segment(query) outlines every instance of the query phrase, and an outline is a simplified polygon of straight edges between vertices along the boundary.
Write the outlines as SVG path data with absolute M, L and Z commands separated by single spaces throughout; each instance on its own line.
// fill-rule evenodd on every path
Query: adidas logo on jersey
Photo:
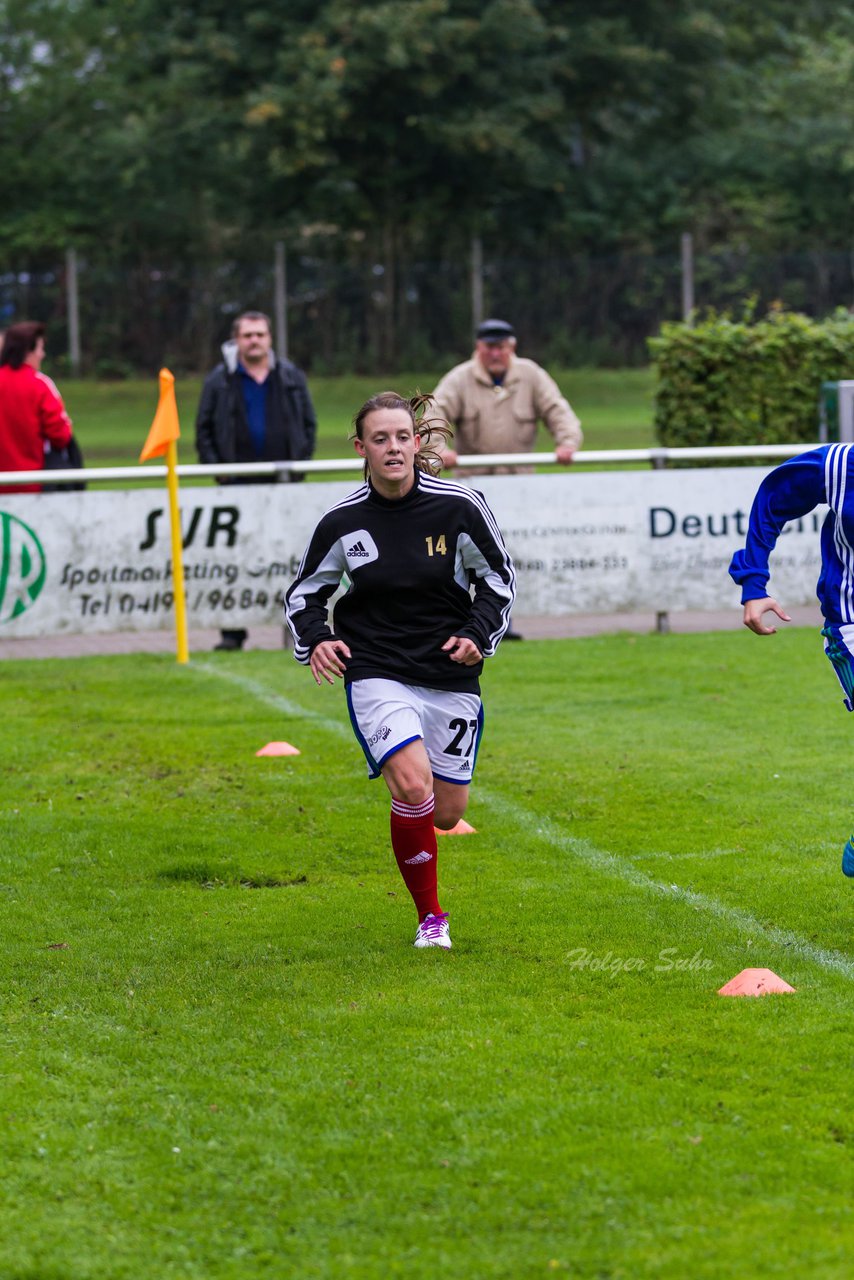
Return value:
M 463 761 L 458 767 L 458 772 L 468 772 L 470 769 L 470 763 L 467 761 Z
M 375 541 L 368 529 L 361 528 L 350 530 L 341 540 L 342 548 L 346 561 L 352 570 L 358 569 L 378 560 L 379 552 Z
M 432 856 L 428 851 L 423 850 L 411 858 L 405 860 L 406 865 L 419 865 L 431 860 Z

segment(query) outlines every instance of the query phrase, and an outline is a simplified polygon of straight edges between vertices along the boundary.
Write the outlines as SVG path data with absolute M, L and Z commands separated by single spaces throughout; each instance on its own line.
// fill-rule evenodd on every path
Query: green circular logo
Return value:
M 46 577 L 46 560 L 44 551 L 34 531 L 20 519 L 0 510 L 0 624 L 12 620 L 27 610 L 36 600 L 44 585 Z

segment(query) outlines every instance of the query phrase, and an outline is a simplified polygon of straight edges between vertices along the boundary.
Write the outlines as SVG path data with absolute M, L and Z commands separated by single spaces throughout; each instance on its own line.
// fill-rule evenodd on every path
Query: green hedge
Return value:
M 820 323 L 800 314 L 774 309 L 763 320 L 738 322 L 716 313 L 691 327 L 681 322 L 665 324 L 659 336 L 648 341 L 656 372 L 655 425 L 658 442 L 667 447 L 812 442 L 818 439 L 818 405 L 822 381 L 854 378 L 854 318 L 845 310 Z

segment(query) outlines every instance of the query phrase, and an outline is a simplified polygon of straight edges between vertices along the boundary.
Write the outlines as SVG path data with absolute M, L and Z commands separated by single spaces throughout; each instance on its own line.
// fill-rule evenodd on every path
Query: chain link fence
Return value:
M 481 289 L 474 287 L 469 257 L 381 262 L 367 258 L 344 260 L 334 252 L 292 250 L 287 253 L 286 304 L 288 355 L 306 370 L 319 374 L 372 373 L 444 368 L 466 357 L 471 347 L 475 308 L 482 292 L 483 312 L 513 321 L 523 353 L 551 366 L 638 365 L 647 362 L 646 340 L 666 321 L 682 318 L 684 273 L 679 255 L 629 254 L 526 257 L 483 253 Z M 119 264 L 92 253 L 79 255 L 80 372 L 102 378 L 149 374 L 165 363 L 177 373 L 204 371 L 212 365 L 236 315 L 249 307 L 276 315 L 274 245 L 252 255 L 209 264 L 145 260 Z M 840 250 L 770 255 L 730 250 L 695 254 L 692 265 L 695 306 L 741 313 L 753 299 L 759 315 L 773 302 L 818 318 L 854 304 L 854 255 Z M 47 322 L 53 368 L 69 373 L 68 262 L 0 262 L 0 328 L 24 318 Z

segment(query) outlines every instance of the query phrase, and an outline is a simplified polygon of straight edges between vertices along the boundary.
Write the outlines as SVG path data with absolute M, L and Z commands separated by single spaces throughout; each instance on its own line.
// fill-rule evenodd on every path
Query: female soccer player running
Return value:
M 437 896 L 437 845 L 435 827 L 449 831 L 465 813 L 483 725 L 479 683 L 484 658 L 493 654 L 507 627 L 515 593 L 515 573 L 493 514 L 481 494 L 459 483 L 438 479 L 439 455 L 431 446 L 431 435 L 447 436 L 447 429 L 424 418 L 430 397 L 405 398 L 385 391 L 368 400 L 355 417 L 355 450 L 365 461 L 365 484 L 324 514 L 312 536 L 286 600 L 286 618 L 294 637 L 296 660 L 309 665 L 318 685 L 343 676 L 353 730 L 365 755 L 370 778 L 383 777 L 391 794 L 391 841 L 398 866 L 419 914 L 414 946 L 451 948 L 448 921 Z M 335 604 L 332 628 L 327 619 L 327 602 L 344 578 L 348 590 Z
M 809 513 L 818 505 L 827 504 L 830 509 L 821 530 L 821 570 L 816 591 L 826 624 L 822 630 L 825 651 L 841 684 L 848 712 L 854 710 L 854 445 L 833 445 L 818 448 L 786 461 L 763 479 L 751 508 L 746 547 L 734 555 L 728 572 L 742 588 L 744 624 L 758 635 L 774 635 L 776 628 L 763 622 L 763 615 L 769 611 L 785 622 L 792 620 L 767 592 L 770 555 L 785 524 Z M 845 875 L 854 878 L 854 833 L 843 848 L 842 869 Z

